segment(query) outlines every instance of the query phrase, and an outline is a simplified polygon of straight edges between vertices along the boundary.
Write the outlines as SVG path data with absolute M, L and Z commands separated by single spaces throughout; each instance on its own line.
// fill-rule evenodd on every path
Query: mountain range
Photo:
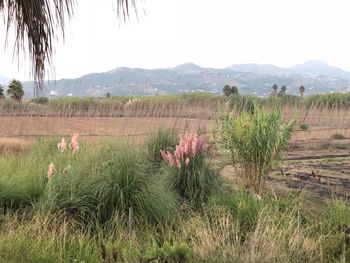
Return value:
M 278 86 L 287 85 L 287 94 L 297 95 L 299 86 L 301 85 L 305 86 L 305 95 L 310 94 L 332 92 L 345 92 L 350 91 L 350 73 L 339 68 L 331 66 L 321 61 L 308 61 L 308 62 L 287 68 L 266 64 L 235 64 L 228 67 L 220 69 L 201 67 L 192 63 L 183 64 L 173 68 L 151 69 L 130 68 L 124 67 L 117 68 L 108 72 L 88 74 L 76 79 L 64 79 L 53 81 L 46 81 L 44 85 L 45 87 L 42 95 L 46 96 L 50 94 L 62 96 L 70 95 L 75 96 L 85 96 L 102 97 L 109 93 L 112 95 L 144 95 L 171 94 L 183 92 L 203 92 L 222 93 L 222 89 L 226 84 L 237 86 L 241 94 L 254 94 L 260 96 L 265 96 L 269 94 L 272 86 L 275 82 Z M 28 98 L 32 94 L 34 86 L 34 82 L 23 82 L 25 91 Z M 0 83 L 9 79 L 4 78 L 0 78 Z

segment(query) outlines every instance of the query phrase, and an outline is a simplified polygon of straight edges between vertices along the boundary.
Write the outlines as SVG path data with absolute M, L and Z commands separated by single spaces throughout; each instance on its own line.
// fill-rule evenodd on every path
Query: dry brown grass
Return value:
M 28 148 L 32 141 L 15 138 L 1 138 L 0 136 L 0 156 L 6 156 L 16 154 L 21 154 L 26 152 Z

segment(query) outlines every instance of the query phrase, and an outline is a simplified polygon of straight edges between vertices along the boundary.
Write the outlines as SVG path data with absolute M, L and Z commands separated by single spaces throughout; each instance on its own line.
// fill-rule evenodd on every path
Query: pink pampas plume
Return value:
M 71 139 L 71 144 L 70 144 L 73 151 L 73 155 L 74 154 L 79 150 L 79 144 L 78 140 L 79 134 L 74 134 Z
M 57 144 L 57 148 L 59 152 L 63 153 L 65 150 L 67 145 L 65 140 L 66 139 L 62 138 L 60 143 Z

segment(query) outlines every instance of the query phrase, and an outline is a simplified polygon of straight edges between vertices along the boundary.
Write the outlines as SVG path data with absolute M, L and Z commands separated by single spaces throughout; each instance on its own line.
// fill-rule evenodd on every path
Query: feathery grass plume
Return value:
M 65 140 L 66 139 L 62 138 L 60 143 L 57 144 L 57 148 L 59 152 L 60 151 L 62 154 L 65 150 L 67 145 Z
M 54 176 L 56 172 L 56 168 L 53 162 L 50 162 L 52 163 L 48 166 L 48 170 L 47 174 L 49 180 L 50 179 Z
M 209 163 L 206 162 L 205 158 L 208 148 L 204 147 L 205 143 L 203 139 L 198 136 L 197 132 L 187 132 L 179 136 L 180 140 L 173 153 L 161 150 L 161 154 L 163 158 L 169 165 L 169 169 L 165 170 L 170 176 L 170 183 L 182 199 L 190 202 L 195 205 L 200 205 L 201 203 L 206 202 L 213 189 L 214 188 L 217 176 L 217 172 L 211 168 Z
M 171 165 L 177 165 L 177 166 L 180 170 L 182 166 L 185 162 L 185 166 L 188 167 L 191 159 L 195 157 L 197 153 L 200 154 L 203 149 L 204 144 L 204 140 L 198 137 L 198 136 L 197 132 L 193 132 L 189 133 L 187 132 L 184 134 L 180 135 L 180 141 L 178 145 L 176 145 L 176 150 L 172 153 L 168 151 L 160 150 L 160 152 L 164 160 L 168 162 Z
M 78 140 L 79 134 L 74 134 L 71 139 L 71 143 L 70 143 L 72 150 L 73 154 L 75 154 L 79 149 L 79 144 Z

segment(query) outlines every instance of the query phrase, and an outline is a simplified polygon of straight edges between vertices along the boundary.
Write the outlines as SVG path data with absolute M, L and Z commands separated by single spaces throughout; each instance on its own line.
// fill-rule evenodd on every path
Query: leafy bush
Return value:
M 211 168 L 211 167 L 205 160 L 205 155 L 204 140 L 198 137 L 197 133 L 193 132 L 194 133 L 187 133 L 180 136 L 180 141 L 178 145 L 176 145 L 176 149 L 174 153 L 161 151 L 163 158 L 167 161 L 170 166 L 167 170 L 170 175 L 170 182 L 172 186 L 182 199 L 197 205 L 203 202 L 206 202 L 214 187 L 217 177 L 217 172 Z
M 255 107 L 254 114 L 249 114 L 244 112 L 235 119 L 230 114 L 226 114 L 218 120 L 218 126 L 215 137 L 218 143 L 221 148 L 229 152 L 232 159 L 233 164 L 239 163 L 243 169 L 249 186 L 253 187 L 255 192 L 259 194 L 261 189 L 262 182 L 265 176 L 268 175 L 276 161 L 280 160 L 282 153 L 286 150 L 294 125 L 294 121 L 287 124 L 283 124 L 282 113 L 278 110 L 274 110 L 265 112 Z

